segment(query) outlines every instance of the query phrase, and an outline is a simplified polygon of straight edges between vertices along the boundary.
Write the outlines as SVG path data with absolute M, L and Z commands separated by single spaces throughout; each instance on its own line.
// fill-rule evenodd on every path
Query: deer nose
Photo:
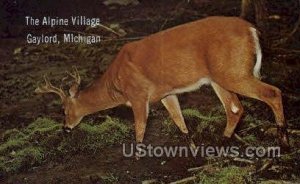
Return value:
M 65 133 L 70 133 L 71 132 L 71 128 L 65 126 L 64 125 L 63 130 Z

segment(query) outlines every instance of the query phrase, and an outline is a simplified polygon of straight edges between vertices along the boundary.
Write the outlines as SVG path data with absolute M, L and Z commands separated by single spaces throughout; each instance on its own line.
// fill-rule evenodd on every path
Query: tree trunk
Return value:
M 240 17 L 247 19 L 253 15 L 251 10 L 254 9 L 254 19 L 255 23 L 258 27 L 262 27 L 263 25 L 264 20 L 266 16 L 266 11 L 265 4 L 264 0 L 242 0 L 241 5 L 241 12 Z
M 245 19 L 249 14 L 251 6 L 250 7 L 251 3 L 251 0 L 242 0 L 241 8 L 241 12 L 240 17 L 241 17 Z
M 255 12 L 255 21 L 257 26 L 259 27 L 263 27 L 266 16 L 266 11 L 265 4 L 264 0 L 253 0 L 254 4 Z

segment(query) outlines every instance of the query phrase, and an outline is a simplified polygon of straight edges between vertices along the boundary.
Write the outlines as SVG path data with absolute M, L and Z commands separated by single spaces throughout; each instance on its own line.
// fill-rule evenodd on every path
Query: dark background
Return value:
M 116 4 L 107 6 L 100 0 L 15 0 L 1 0 L 0 5 L 0 111 L 0 134 L 2 138 L 5 131 L 14 128 L 21 130 L 26 127 L 34 120 L 39 117 L 48 117 L 59 122 L 63 122 L 63 113 L 55 95 L 36 96 L 33 91 L 41 81 L 44 73 L 49 74 L 54 83 L 58 84 L 65 72 L 75 65 L 79 68 L 83 78 L 82 87 L 88 84 L 96 77 L 102 74 L 122 46 L 136 37 L 145 36 L 173 26 L 214 15 L 239 16 L 241 9 L 241 2 L 237 0 L 193 0 L 189 1 L 179 0 L 145 0 L 138 3 L 125 6 Z M 103 175 L 110 173 L 117 179 L 113 182 L 125 182 L 138 183 L 144 180 L 155 178 L 165 183 L 192 175 L 186 171 L 191 167 L 204 165 L 210 162 L 206 159 L 182 158 L 146 158 L 139 161 L 123 158 L 119 145 L 114 145 L 104 150 L 99 150 L 95 153 L 80 152 L 65 155 L 61 158 L 49 158 L 45 163 L 32 166 L 26 165 L 16 173 L 0 174 L 3 182 L 14 183 L 101 183 Z M 262 32 L 261 39 L 263 46 L 263 55 L 262 80 L 282 89 L 285 115 L 291 129 L 299 131 L 300 91 L 300 36 L 299 29 L 282 43 L 275 44 L 287 36 L 293 29 L 299 17 L 299 2 L 293 0 L 267 1 L 265 5 L 266 17 L 258 28 Z M 102 35 L 105 41 L 97 45 L 79 46 L 81 45 L 39 46 L 33 46 L 25 43 L 26 33 L 33 32 L 38 34 L 45 33 L 62 33 L 66 31 L 71 31 L 91 32 L 84 27 L 58 27 L 51 29 L 47 27 L 25 27 L 25 17 L 28 15 L 35 17 L 51 16 L 66 17 L 73 15 L 82 15 L 90 17 L 99 17 L 104 25 L 118 24 L 116 31 L 124 30 L 126 35 L 121 37 L 102 29 L 93 30 L 92 33 Z M 220 103 L 210 87 L 204 87 L 199 91 L 179 96 L 182 108 L 195 108 L 204 113 L 208 114 L 220 113 L 224 118 L 216 128 L 216 132 L 206 130 L 203 135 L 197 135 L 197 121 L 193 120 L 187 122 L 195 135 L 196 143 L 209 143 L 215 145 L 221 145 L 221 133 L 225 125 L 225 116 Z M 254 177 L 253 182 L 264 180 L 291 180 L 297 182 L 300 176 L 299 169 L 299 135 L 292 135 L 293 153 L 288 160 L 276 160 L 275 164 L 282 166 L 278 173 L 271 171 L 267 171 Z M 160 104 L 152 104 L 146 136 L 146 143 L 169 145 L 184 142 L 184 138 L 162 133 L 163 128 L 161 123 L 168 115 Z M 244 119 L 249 116 L 264 124 L 275 127 L 274 118 L 270 109 L 263 103 L 253 100 L 240 97 L 245 107 Z M 86 120 L 97 121 L 107 115 L 133 122 L 131 109 L 122 106 L 89 116 Z M 274 137 L 267 137 L 260 130 L 260 123 L 258 128 L 249 133 L 258 139 L 253 142 L 257 145 L 276 144 Z M 256 25 L 254 8 L 252 7 L 247 19 Z M 250 123 L 242 119 L 243 126 L 237 129 L 247 128 Z M 259 168 L 266 160 L 262 160 L 255 166 Z M 126 141 L 133 142 L 133 131 L 132 136 Z M 239 141 L 233 139 L 233 143 L 240 145 Z M 246 166 L 238 162 L 237 167 Z M 216 107 L 222 110 L 215 112 Z M 164 165 L 160 164 L 164 161 L 168 162 Z M 180 134 L 177 129 L 176 135 Z

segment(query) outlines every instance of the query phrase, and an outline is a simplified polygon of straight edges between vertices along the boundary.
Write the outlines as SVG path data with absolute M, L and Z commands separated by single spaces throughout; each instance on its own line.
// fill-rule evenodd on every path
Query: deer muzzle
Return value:
M 72 129 L 68 127 L 64 126 L 63 129 L 64 132 L 66 133 L 70 133 Z

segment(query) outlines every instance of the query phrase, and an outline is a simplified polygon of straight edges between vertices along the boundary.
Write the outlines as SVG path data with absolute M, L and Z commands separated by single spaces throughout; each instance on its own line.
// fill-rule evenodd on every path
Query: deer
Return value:
M 224 107 L 227 119 L 223 137 L 228 138 L 232 137 L 243 113 L 243 107 L 237 95 L 249 97 L 266 103 L 272 110 L 276 121 L 279 144 L 284 148 L 289 148 L 289 143 L 287 131 L 287 124 L 284 117 L 281 90 L 276 87 L 261 81 L 260 76 L 260 71 L 262 63 L 262 52 L 259 40 L 259 31 L 250 23 L 237 17 L 231 17 L 213 16 L 180 25 L 148 36 L 142 39 L 125 44 L 120 50 L 117 55 L 104 74 L 96 79 L 83 90 L 78 90 L 81 80 L 77 70 L 68 74 L 76 80 L 69 90 L 69 96 L 60 88 L 53 86 L 45 76 L 45 85 L 37 88 L 34 92 L 41 93 L 54 93 L 60 96 L 64 110 L 65 118 L 63 129 L 68 132 L 78 125 L 83 117 L 96 112 L 124 104 L 131 107 L 133 112 L 136 143 L 143 143 L 149 111 L 149 104 L 161 101 L 172 119 L 184 136 L 188 135 L 189 131 L 183 117 L 177 95 L 199 89 L 203 85 L 211 85 L 217 96 Z

